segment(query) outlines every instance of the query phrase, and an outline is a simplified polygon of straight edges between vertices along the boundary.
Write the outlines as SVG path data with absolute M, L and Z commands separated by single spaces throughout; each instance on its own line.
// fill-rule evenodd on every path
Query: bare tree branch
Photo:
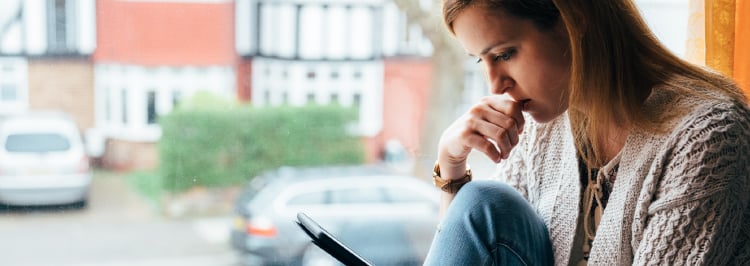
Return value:
M 456 108 L 460 107 L 464 85 L 463 53 L 457 42 L 444 27 L 441 16 L 441 0 L 433 0 L 431 10 L 423 10 L 419 0 L 392 0 L 406 14 L 409 25 L 418 25 L 422 30 L 425 37 L 429 39 L 433 46 L 434 50 L 432 57 L 432 80 L 430 94 L 421 136 L 417 160 L 414 173 L 423 176 L 428 176 L 437 155 L 437 144 L 442 132 L 456 116 Z

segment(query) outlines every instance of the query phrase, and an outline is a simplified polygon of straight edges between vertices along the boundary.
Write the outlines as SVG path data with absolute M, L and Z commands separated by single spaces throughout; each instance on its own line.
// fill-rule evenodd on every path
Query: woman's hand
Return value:
M 442 178 L 455 179 L 462 177 L 465 171 L 467 158 L 472 149 L 480 150 L 496 163 L 508 158 L 510 152 L 519 140 L 519 135 L 522 131 L 525 122 L 522 113 L 522 104 L 514 101 L 505 95 L 493 95 L 485 97 L 465 114 L 451 124 L 441 135 L 438 148 L 438 161 L 440 165 Z

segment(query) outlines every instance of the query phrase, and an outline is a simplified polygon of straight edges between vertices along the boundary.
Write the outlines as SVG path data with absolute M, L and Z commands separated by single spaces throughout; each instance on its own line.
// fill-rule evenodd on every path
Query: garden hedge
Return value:
M 194 186 L 205 186 L 209 187 L 237 185 L 245 182 L 262 171 L 285 165 L 292 166 L 306 166 L 332 164 L 358 164 L 364 161 L 365 152 L 361 138 L 348 133 L 346 129 L 356 118 L 356 110 L 335 106 L 310 106 L 301 107 L 266 107 L 262 108 L 242 107 L 176 110 L 165 116 L 158 118 L 163 132 L 159 142 L 160 164 L 160 171 L 165 191 L 181 191 Z

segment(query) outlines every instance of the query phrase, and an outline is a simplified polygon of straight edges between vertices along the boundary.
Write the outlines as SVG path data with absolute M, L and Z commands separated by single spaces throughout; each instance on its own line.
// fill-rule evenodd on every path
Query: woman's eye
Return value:
M 494 56 L 493 60 L 496 61 L 500 60 L 501 61 L 506 61 L 510 60 L 515 53 L 515 50 L 513 49 L 502 53 L 495 56 Z
M 515 49 L 511 49 L 507 51 L 491 57 L 491 59 L 493 62 L 500 61 L 508 61 L 515 55 L 516 51 Z M 479 57 L 476 59 L 476 63 L 480 63 L 483 61 L 481 57 Z

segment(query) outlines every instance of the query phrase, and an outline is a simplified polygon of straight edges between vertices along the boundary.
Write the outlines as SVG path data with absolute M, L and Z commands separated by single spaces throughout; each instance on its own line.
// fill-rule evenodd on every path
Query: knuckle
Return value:
M 501 122 L 501 126 L 506 129 L 510 129 L 514 127 L 515 127 L 516 121 L 512 119 L 506 119 Z

